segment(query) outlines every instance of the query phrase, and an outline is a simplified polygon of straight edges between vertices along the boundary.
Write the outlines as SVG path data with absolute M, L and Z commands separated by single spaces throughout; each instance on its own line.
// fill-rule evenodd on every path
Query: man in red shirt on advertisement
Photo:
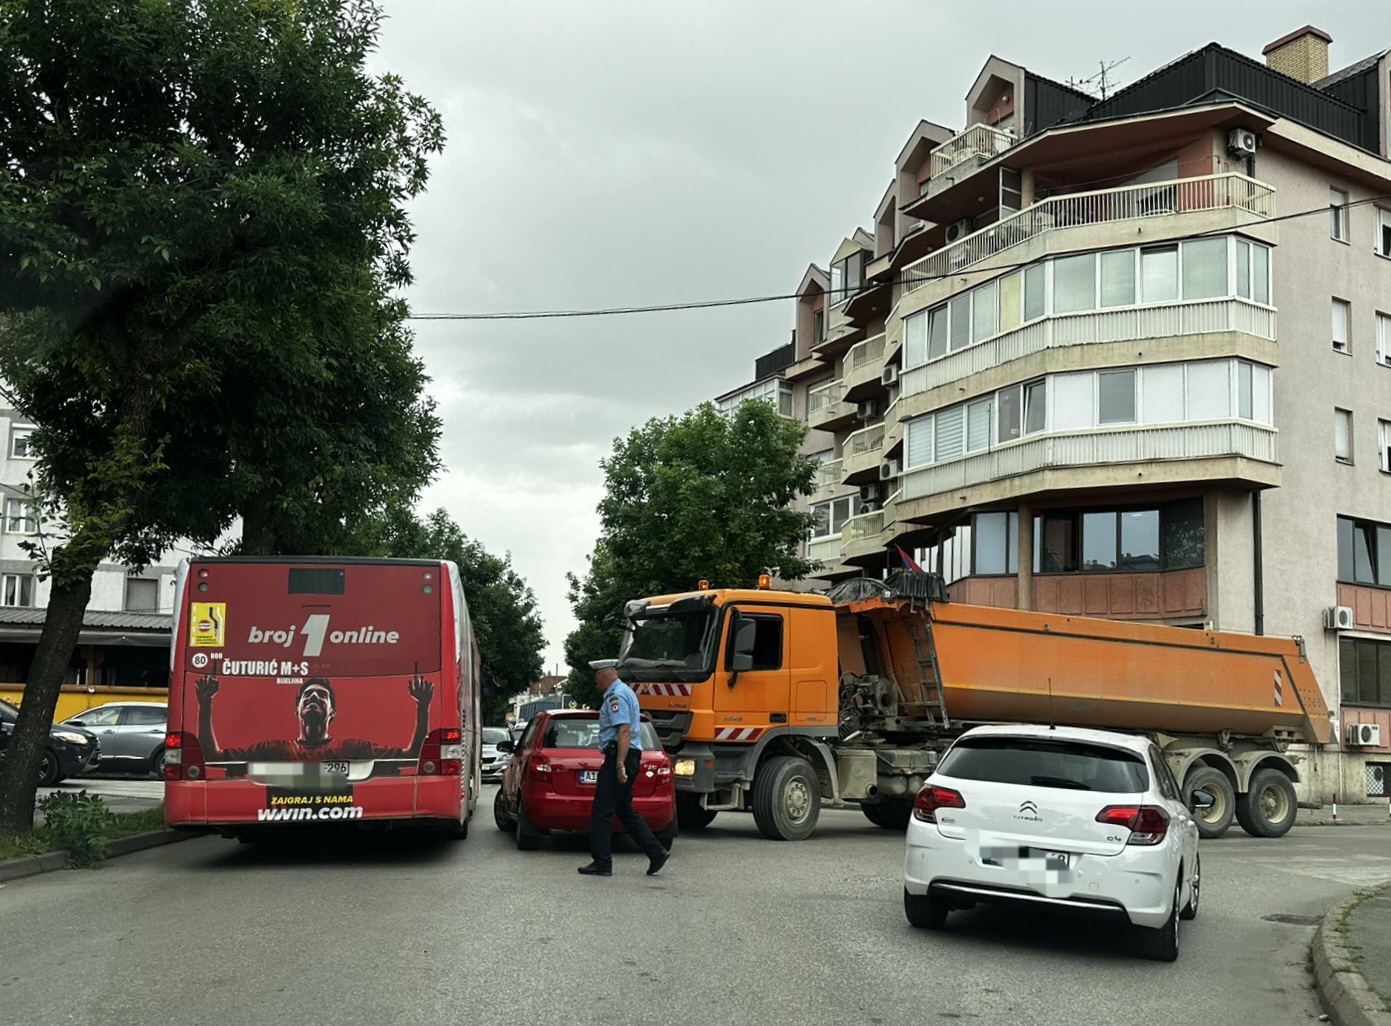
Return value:
M 331 683 L 323 677 L 308 678 L 300 688 L 296 700 L 296 712 L 300 726 L 298 737 L 292 740 L 267 740 L 241 748 L 222 749 L 217 744 L 212 724 L 213 699 L 221 686 L 217 676 L 205 676 L 196 682 L 196 694 L 199 705 L 199 740 L 209 762 L 295 762 L 300 763 L 379 759 L 404 759 L 417 757 L 428 731 L 429 704 L 434 692 L 433 682 L 417 676 L 407 686 L 408 693 L 417 705 L 415 732 L 408 748 L 388 747 L 357 738 L 338 739 L 330 735 L 331 722 L 336 714 L 336 698 Z

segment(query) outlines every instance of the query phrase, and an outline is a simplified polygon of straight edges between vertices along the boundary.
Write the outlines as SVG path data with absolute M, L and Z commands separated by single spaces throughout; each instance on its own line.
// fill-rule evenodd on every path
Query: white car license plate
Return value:
M 579 782 L 582 784 L 593 784 L 597 783 L 597 770 L 581 770 L 579 774 Z

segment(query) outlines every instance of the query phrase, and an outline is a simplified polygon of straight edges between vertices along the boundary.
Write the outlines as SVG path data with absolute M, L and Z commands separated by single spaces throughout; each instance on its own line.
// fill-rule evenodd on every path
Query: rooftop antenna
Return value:
M 1109 76 L 1112 70 L 1131 58 L 1127 57 L 1119 60 L 1108 62 L 1099 60 L 1099 70 L 1097 74 L 1084 79 L 1070 78 L 1067 83 L 1071 88 L 1094 95 L 1099 94 L 1099 98 L 1104 100 L 1115 90 L 1117 83 Z

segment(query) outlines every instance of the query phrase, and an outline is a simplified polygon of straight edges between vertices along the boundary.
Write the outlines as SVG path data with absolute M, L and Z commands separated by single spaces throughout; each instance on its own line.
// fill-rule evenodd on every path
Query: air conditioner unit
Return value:
M 1352 608 L 1344 606 L 1335 606 L 1324 609 L 1324 629 L 1339 631 L 1352 629 L 1354 625 Z
M 886 386 L 890 386 L 896 384 L 899 378 L 899 367 L 895 364 L 888 364 L 883 369 L 881 375 L 881 383 Z
M 881 481 L 893 479 L 897 477 L 899 473 L 899 461 L 896 459 L 889 459 L 881 462 L 879 469 L 879 474 Z
M 875 512 L 879 509 L 879 504 L 874 501 L 866 501 L 861 503 L 858 509 L 858 514 L 863 515 Z
M 1254 156 L 1257 150 L 1258 142 L 1256 133 L 1250 130 L 1237 128 L 1230 131 L 1228 137 L 1228 152 L 1235 157 L 1245 157 Z
M 859 497 L 862 502 L 877 502 L 882 501 L 883 493 L 881 484 L 877 482 L 873 482 L 861 486 L 859 490 Z
M 947 244 L 955 243 L 973 232 L 973 224 L 971 219 L 967 218 L 958 221 L 949 225 L 946 230 L 945 239 Z
M 869 399 L 860 401 L 857 406 L 857 413 L 860 419 L 867 419 L 876 416 L 879 408 L 877 400 L 873 399 Z
M 1381 747 L 1381 730 L 1380 725 L 1371 723 L 1352 723 L 1346 725 L 1346 732 L 1347 744 L 1351 746 L 1370 747 Z

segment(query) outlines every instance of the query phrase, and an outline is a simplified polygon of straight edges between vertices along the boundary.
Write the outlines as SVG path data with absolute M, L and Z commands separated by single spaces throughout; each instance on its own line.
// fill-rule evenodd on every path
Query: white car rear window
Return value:
M 1143 792 L 1149 788 L 1149 773 L 1140 754 L 1079 741 L 999 737 L 962 738 L 945 756 L 937 771 L 944 776 L 1011 784 L 1118 793 Z

